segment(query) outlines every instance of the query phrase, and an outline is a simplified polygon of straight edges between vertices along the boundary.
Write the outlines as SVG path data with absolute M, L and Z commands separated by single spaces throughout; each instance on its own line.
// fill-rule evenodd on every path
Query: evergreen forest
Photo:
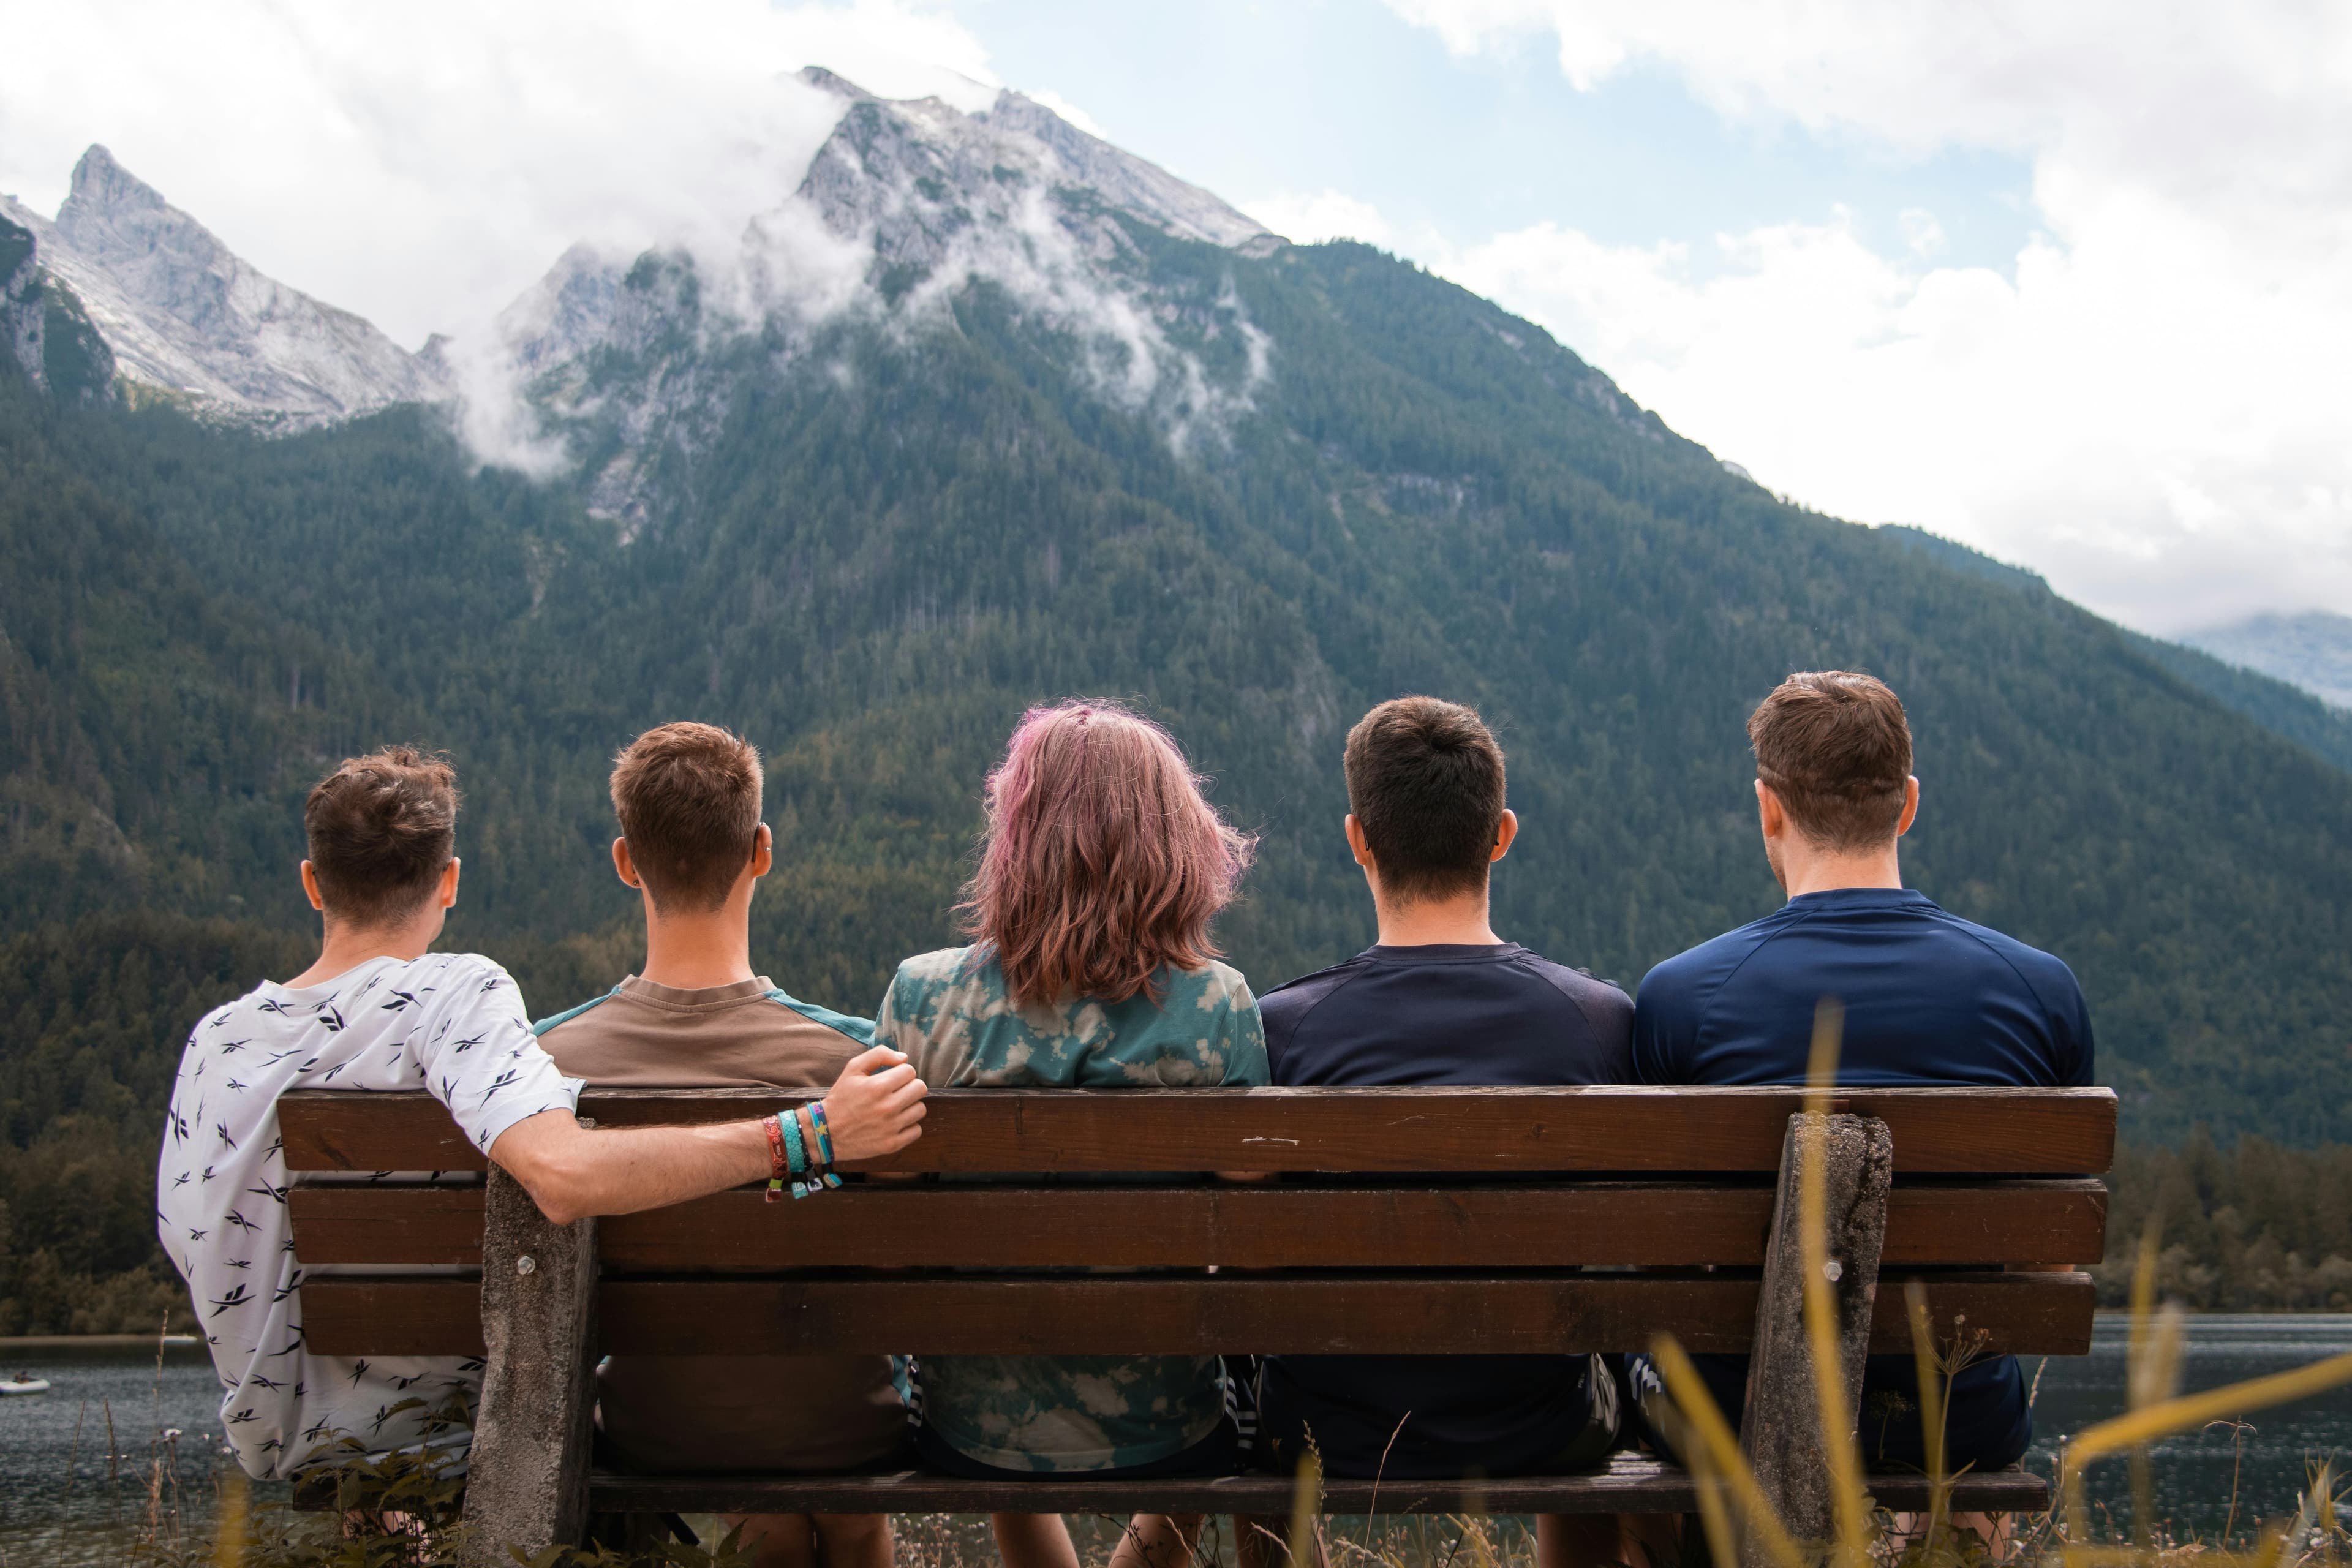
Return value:
M 1105 396 L 1073 340 L 984 281 L 955 292 L 919 332 L 845 317 L 805 343 L 696 342 L 730 391 L 695 449 L 638 455 L 654 485 L 641 515 L 597 516 L 583 480 L 481 465 L 430 408 L 270 440 L 165 407 L 68 406 L 0 367 L 0 1332 L 149 1324 L 177 1290 L 152 1245 L 154 1125 L 183 1036 L 205 1006 L 305 963 L 314 927 L 295 877 L 302 794 L 338 757 L 395 740 L 446 750 L 461 771 L 465 881 L 447 940 L 501 958 L 544 1014 L 605 988 L 635 962 L 635 897 L 609 870 L 608 758 L 647 724 L 690 717 L 733 726 L 763 748 L 778 865 L 753 909 L 756 960 L 798 996 L 868 1014 L 898 958 L 947 942 L 991 759 L 1024 707 L 1069 694 L 1127 697 L 1168 722 L 1261 855 L 1221 941 L 1263 988 L 1368 942 L 1371 915 L 1341 837 L 1340 742 L 1370 702 L 1423 690 L 1476 704 L 1505 742 L 1523 834 L 1495 883 L 1498 931 L 1633 988 L 1655 961 L 1778 904 L 1756 837 L 1744 719 L 1790 669 L 1861 668 L 1889 679 L 1909 706 L 1925 796 L 1906 878 L 1948 908 L 2059 954 L 2081 975 L 2130 1142 L 2187 1151 L 2125 1166 L 2118 1192 L 2197 1190 L 2208 1230 L 2176 1237 L 2214 1305 L 2240 1300 L 2265 1235 L 2312 1271 L 2346 1255 L 2340 1218 L 2279 1218 L 2231 1186 L 2336 1173 L 2352 1130 L 2352 725 L 2294 689 L 2105 624 L 2024 574 L 1912 530 L 1860 528 L 1784 502 L 1672 432 L 1539 329 L 1388 255 L 1344 243 L 1247 258 L 1138 230 L 1155 299 L 1212 368 L 1245 347 L 1217 326 L 1236 302 L 1271 349 L 1246 397 L 1181 427 Z M 587 448 L 575 475 L 622 454 Z

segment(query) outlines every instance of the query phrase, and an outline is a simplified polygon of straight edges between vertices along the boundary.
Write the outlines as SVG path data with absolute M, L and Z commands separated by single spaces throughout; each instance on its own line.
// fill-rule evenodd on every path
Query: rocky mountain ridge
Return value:
M 840 100 L 842 115 L 790 196 L 748 221 L 730 254 L 698 255 L 678 247 L 616 257 L 577 246 L 499 318 L 489 365 L 489 408 L 522 422 L 507 435 L 588 476 L 591 509 L 635 532 L 684 493 L 685 477 L 744 377 L 807 357 L 826 328 L 850 321 L 912 331 L 942 320 L 945 302 L 975 282 L 998 289 L 1021 312 L 1061 335 L 1099 395 L 1124 412 L 1148 412 L 1178 449 L 1223 431 L 1268 373 L 1268 344 L 1229 290 L 1204 301 L 1177 301 L 1150 284 L 1143 248 L 1158 235 L 1263 258 L 1286 242 L 1215 196 L 1081 131 L 1017 91 L 1003 90 L 987 109 L 967 113 L 938 99 L 887 100 L 817 67 L 799 79 Z
M 436 400 L 449 395 L 446 372 L 433 353 L 409 354 L 367 321 L 272 279 L 236 255 L 205 226 L 123 168 L 104 146 L 92 145 L 75 167 L 69 195 L 52 221 L 10 197 L 0 197 L 0 222 L 30 238 L 33 266 L 74 300 L 111 354 L 114 371 L 131 395 L 179 401 L 207 416 L 289 430 L 347 419 L 396 403 Z M 20 336 L 17 358 L 32 368 Z
M 647 466 L 640 448 L 658 437 L 688 442 L 700 405 L 723 393 L 724 378 L 694 375 L 672 354 L 658 365 L 638 363 L 656 342 L 684 331 L 689 353 L 779 321 L 802 327 L 861 304 L 919 310 L 929 296 L 975 276 L 996 277 L 1102 340 L 1105 386 L 1129 405 L 1150 396 L 1170 357 L 1146 312 L 1117 307 L 1101 275 L 1134 247 L 1122 220 L 1140 222 L 1168 236 L 1262 256 L 1283 241 L 1215 196 L 1072 126 L 1050 110 L 1009 89 L 976 114 L 933 99 L 887 101 L 815 67 L 798 84 L 838 99 L 842 118 L 791 198 L 750 221 L 731 256 L 608 256 L 577 246 L 499 318 L 493 343 L 468 345 L 485 363 L 474 400 L 501 405 L 521 393 L 529 406 L 471 409 L 467 425 L 494 449 L 537 438 L 577 458 L 584 423 L 624 448 L 625 463 L 601 488 L 625 496 L 618 476 Z M 68 197 L 53 219 L 0 195 L 7 348 L 36 379 L 46 379 L 46 322 L 54 310 L 83 321 L 110 363 L 97 368 L 100 394 L 178 401 L 203 416 L 283 432 L 341 421 L 404 402 L 445 403 L 462 395 L 445 339 L 408 353 L 368 321 L 264 275 L 96 144 L 77 163 Z M 643 373 L 635 387 L 614 371 L 625 363 Z

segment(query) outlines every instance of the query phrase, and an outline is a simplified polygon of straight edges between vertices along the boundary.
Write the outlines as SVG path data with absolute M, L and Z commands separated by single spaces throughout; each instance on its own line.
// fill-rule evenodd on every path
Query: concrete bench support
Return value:
M 594 1220 L 558 1226 L 546 1220 L 520 1184 L 494 1165 L 488 1173 L 482 1251 L 481 1315 L 488 1356 L 464 1510 L 467 1536 L 462 1558 L 465 1568 L 511 1568 L 510 1545 L 532 1555 L 555 1542 L 578 1543 L 586 1525 L 591 1454 L 597 1260 Z
M 1742 1428 L 1742 1451 L 1786 1529 L 1799 1541 L 1827 1541 L 1833 1536 L 1832 1487 L 1825 1442 L 1854 1443 L 1856 1405 L 1867 1353 L 1894 1165 L 1894 1142 L 1885 1121 L 1855 1115 L 1800 1113 L 1790 1117 L 1758 1311 Z M 1808 1144 L 1822 1151 L 1827 1267 L 1835 1270 L 1837 1351 L 1845 1395 L 1841 1431 L 1826 1433 L 1803 1312 L 1804 1259 L 1801 1173 Z M 1742 1544 L 1743 1568 L 1763 1568 L 1769 1561 L 1753 1540 Z

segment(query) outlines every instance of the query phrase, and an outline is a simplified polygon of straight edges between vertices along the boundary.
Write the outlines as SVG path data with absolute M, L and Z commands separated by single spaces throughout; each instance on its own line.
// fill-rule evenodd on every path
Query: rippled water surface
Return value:
M 2243 1433 L 2224 1426 L 2168 1439 L 2153 1449 L 2157 1510 L 2179 1535 L 2215 1539 L 2230 1521 L 2233 1473 L 2237 1487 L 2236 1529 L 2242 1533 L 2254 1520 L 2293 1513 L 2311 1465 L 2332 1457 L 2352 1463 L 2352 1388 L 2340 1388 L 2305 1401 L 2250 1415 Z M 2193 1392 L 2286 1370 L 2352 1350 L 2352 1315 L 2213 1315 L 2190 1319 L 2182 1391 Z M 2126 1321 L 2119 1315 L 2102 1314 L 2090 1356 L 2051 1359 L 2042 1369 L 2036 1405 L 2037 1450 L 2030 1462 L 2047 1474 L 2056 1440 L 2122 1411 Z M 2109 1510 L 2118 1528 L 2127 1525 L 2129 1489 L 2126 1462 L 2116 1458 L 2092 1473 L 2091 1496 Z M 2029 1379 L 2037 1363 L 2026 1361 Z
M 0 1563 L 5 1568 L 73 1567 L 126 1563 L 149 1520 L 151 1487 L 160 1478 L 159 1504 L 208 1531 L 219 1470 L 226 1465 L 217 1423 L 221 1387 L 200 1345 L 167 1346 L 160 1369 L 153 1351 L 14 1356 L 0 1372 L 29 1371 L 53 1385 L 46 1394 L 0 1397 Z M 283 1495 L 283 1489 L 255 1488 L 257 1496 Z
M 159 1371 L 152 1352 L 23 1357 L 0 1372 L 32 1371 L 54 1384 L 45 1395 L 0 1398 L 0 1568 L 92 1568 L 126 1563 L 145 1529 L 160 1458 L 163 1506 L 177 1502 L 191 1531 L 209 1531 L 225 1459 L 216 1429 L 219 1386 L 200 1348 L 174 1346 Z M 2156 1449 L 2156 1504 L 2176 1533 L 2216 1537 L 2228 1522 L 2234 1470 L 2238 1530 L 2294 1510 L 2310 1465 L 2334 1455 L 2352 1462 L 2352 1390 L 2342 1390 L 2254 1415 L 2242 1434 L 2224 1428 L 2168 1439 Z M 2190 1321 L 2185 1388 L 2202 1390 L 2352 1351 L 2352 1316 L 2213 1315 Z M 2122 1410 L 2126 1323 L 2103 1315 L 2089 1357 L 2050 1360 L 2041 1370 L 2036 1409 L 2041 1443 L 2031 1463 L 2047 1471 L 2056 1440 Z M 2095 1473 L 2093 1493 L 2121 1526 L 2127 1519 L 2128 1482 L 2124 1464 L 2116 1460 Z M 253 1488 L 256 1501 L 283 1497 L 284 1488 Z M 176 1427 L 176 1443 L 161 1442 L 158 1434 Z

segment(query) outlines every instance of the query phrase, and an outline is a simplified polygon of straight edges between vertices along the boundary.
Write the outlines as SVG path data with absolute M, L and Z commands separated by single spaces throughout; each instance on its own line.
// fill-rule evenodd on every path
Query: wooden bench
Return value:
M 296 1252 L 303 1266 L 461 1265 L 467 1279 L 336 1273 L 303 1284 L 304 1331 L 312 1352 L 331 1355 L 487 1355 L 467 1516 L 491 1547 L 578 1539 L 589 1512 L 1289 1511 L 1292 1482 L 1279 1475 L 1128 1483 L 1066 1478 L 993 1484 L 927 1475 L 633 1477 L 591 1470 L 591 1369 L 600 1353 L 1542 1353 L 1643 1350 L 1662 1331 L 1693 1352 L 1756 1352 L 1745 1447 L 1776 1469 L 1821 1449 L 1795 1413 L 1759 1401 L 1753 1387 L 1801 1347 L 1789 1161 L 1801 1124 L 1832 1141 L 1831 1228 L 1850 1377 L 1863 1354 L 1912 1349 L 1901 1280 L 1923 1279 L 1937 1338 L 1981 1336 L 1985 1353 L 2081 1354 L 2090 1347 L 2095 1288 L 2076 1267 L 2102 1257 L 2116 1101 L 2106 1089 L 1841 1089 L 1828 1117 L 1803 1118 L 1793 1089 L 936 1091 L 920 1142 L 877 1171 L 964 1173 L 1313 1172 L 1315 1181 L 1261 1184 L 866 1184 L 795 1204 L 741 1188 L 662 1211 L 553 1227 L 501 1172 L 481 1185 L 297 1184 L 290 1195 Z M 485 1163 L 427 1095 L 300 1091 L 281 1103 L 286 1163 L 296 1173 L 481 1170 Z M 1695 1507 L 1692 1480 L 1675 1467 L 1624 1456 L 1599 1473 L 1460 1482 L 1326 1482 L 1326 1511 L 1685 1512 Z M 604 1127 L 743 1120 L 793 1096 L 734 1090 L 589 1090 L 580 1114 Z M 1962 1478 L 1958 1509 L 2044 1509 L 2046 1482 L 2012 1471 Z M 1868 1482 L 1885 1507 L 1924 1507 L 1924 1478 L 1885 1473 Z M 1084 1266 L 1084 1276 L 1013 1272 Z

